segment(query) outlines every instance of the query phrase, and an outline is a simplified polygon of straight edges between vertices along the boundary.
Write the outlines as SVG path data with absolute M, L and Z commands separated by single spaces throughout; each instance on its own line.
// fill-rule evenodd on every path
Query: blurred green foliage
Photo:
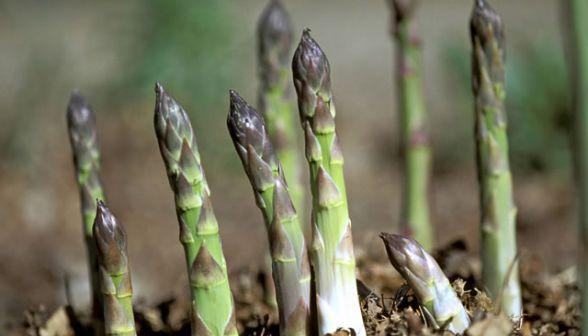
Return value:
M 124 92 L 124 99 L 129 99 L 129 93 L 141 97 L 152 96 L 155 81 L 160 81 L 175 94 L 190 97 L 192 102 L 197 102 L 198 106 L 208 106 L 225 97 L 231 75 L 236 65 L 231 48 L 237 25 L 234 19 L 230 14 L 227 2 L 211 0 L 180 0 L 176 1 L 154 0 L 136 6 L 140 9 L 136 19 L 136 25 L 131 48 L 123 55 L 126 71 L 113 88 L 113 92 Z
M 554 41 L 538 41 L 518 44 L 507 50 L 507 68 L 506 72 L 507 90 L 506 102 L 509 125 L 510 157 L 513 170 L 521 172 L 540 171 L 557 171 L 569 168 L 571 163 L 571 146 L 570 129 L 572 109 L 567 69 L 561 43 Z M 462 46 L 451 46 L 446 49 L 447 76 L 455 81 L 459 106 L 466 106 L 465 113 L 472 112 L 473 102 L 471 91 L 470 53 Z

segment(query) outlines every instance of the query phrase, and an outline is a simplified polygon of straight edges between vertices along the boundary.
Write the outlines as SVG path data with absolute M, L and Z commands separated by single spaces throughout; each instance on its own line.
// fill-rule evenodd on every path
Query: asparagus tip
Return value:
M 126 263 L 126 239 L 124 230 L 111 212 L 102 200 L 97 200 L 97 208 L 93 231 L 99 258 L 107 268 L 114 269 L 122 269 Z
M 86 101 L 84 97 L 78 89 L 75 89 L 71 92 L 67 110 L 67 118 L 71 128 L 78 128 L 84 125 L 93 125 L 94 121 L 94 117 L 90 107 Z
M 281 36 L 286 36 L 289 38 L 291 34 L 291 25 L 289 16 L 281 0 L 272 0 L 264 10 L 259 21 L 258 29 L 261 34 L 265 35 L 269 38 L 277 39 Z
M 303 79 L 307 81 L 313 82 L 317 85 L 324 80 L 328 80 L 329 64 L 325 54 L 317 42 L 311 37 L 309 28 L 304 28 L 301 39 L 294 55 L 292 64 L 294 77 L 295 79 Z
M 234 90 L 229 90 L 230 100 L 230 108 L 227 123 L 230 133 L 233 139 L 240 144 L 245 147 L 249 144 L 253 144 L 255 146 L 258 144 L 263 144 L 263 139 L 265 136 L 265 127 L 263 119 L 256 110 L 252 107 Z
M 155 91 L 157 95 L 159 95 L 163 93 L 164 92 L 164 88 L 163 87 L 158 80 L 155 84 Z
M 498 14 L 490 5 L 486 0 L 475 0 L 471 18 L 471 26 L 472 32 L 479 36 L 483 36 L 492 35 L 499 40 L 503 39 L 501 18 Z

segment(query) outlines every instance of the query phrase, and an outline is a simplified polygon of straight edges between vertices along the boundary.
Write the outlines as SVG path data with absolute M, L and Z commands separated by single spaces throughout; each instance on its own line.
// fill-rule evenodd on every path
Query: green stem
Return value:
M 582 304 L 582 335 L 588 334 L 588 3 L 584 0 L 566 0 L 568 18 L 571 25 L 571 47 L 573 63 L 570 68 L 572 73 L 573 83 L 576 126 L 575 132 L 576 158 L 576 175 L 579 180 L 578 190 L 580 217 L 579 229 L 580 247 L 581 251 L 579 263 L 579 268 L 581 272 Z
M 313 237 L 311 253 L 317 297 L 318 324 L 320 334 L 332 333 L 339 328 L 352 328 L 357 335 L 366 335 L 358 299 L 355 274 L 355 261 L 343 170 L 343 157 L 335 126 L 335 111 L 330 84 L 330 67 L 327 59 L 320 47 L 310 36 L 309 30 L 305 30 L 293 60 L 294 81 L 298 97 L 301 123 L 305 133 L 306 155 L 309 166 L 312 197 L 312 221 Z
M 403 1 L 392 1 L 396 14 L 397 68 L 396 72 L 399 98 L 398 111 L 401 122 L 401 138 L 403 157 L 404 188 L 403 197 L 403 210 L 401 224 L 406 232 L 428 250 L 432 248 L 434 243 L 432 227 L 430 223 L 428 189 L 430 176 L 431 154 L 428 137 L 427 116 L 423 92 L 422 75 L 421 45 L 416 33 L 416 23 L 413 16 L 414 8 L 404 7 L 397 3 Z
M 170 184 L 175 196 L 176 211 L 180 227 L 180 240 L 184 248 L 190 283 L 192 302 L 192 335 L 237 335 L 233 300 L 229 285 L 226 262 L 223 254 L 217 221 L 210 200 L 210 191 L 204 175 L 194 133 L 186 112 L 170 95 L 166 93 L 161 85 L 157 84 L 156 89 L 155 129 Z
M 92 311 L 94 334 L 99 335 L 104 335 L 102 300 L 100 285 L 100 276 L 93 235 L 93 227 L 96 214 L 96 200 L 104 200 L 104 194 L 100 179 L 100 153 L 98 145 L 95 116 L 82 95 L 77 91 L 72 91 L 67 111 L 67 118 L 70 141 L 72 149 L 77 181 L 80 194 L 84 241 L 86 247 L 92 294 Z
M 482 273 L 484 282 L 494 299 L 500 302 L 504 312 L 511 316 L 521 316 L 522 308 L 517 257 L 516 230 L 516 209 L 513 198 L 512 181 L 509 165 L 509 154 L 506 113 L 504 105 L 505 95 L 505 63 L 503 27 L 499 15 L 483 0 L 477 0 L 473 10 L 470 24 L 473 50 L 472 54 L 473 90 L 475 97 L 475 133 L 476 137 L 478 178 L 480 187 Z

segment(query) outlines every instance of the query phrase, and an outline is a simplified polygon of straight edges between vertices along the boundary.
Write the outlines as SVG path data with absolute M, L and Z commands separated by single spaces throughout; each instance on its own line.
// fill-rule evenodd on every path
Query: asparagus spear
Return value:
M 82 218 L 83 222 L 83 231 L 87 254 L 90 278 L 92 287 L 92 314 L 94 322 L 95 334 L 103 334 L 102 317 L 102 309 L 98 267 L 92 228 L 96 213 L 96 199 L 104 200 L 104 195 L 99 175 L 100 167 L 100 155 L 97 138 L 95 117 L 91 109 L 79 91 L 75 90 L 71 94 L 70 100 L 67 109 L 67 120 L 69 136 L 72 149 L 77 180 L 80 193 Z
M 301 165 L 302 159 L 296 144 L 297 137 L 295 132 L 296 126 L 294 106 L 290 100 L 290 70 L 288 64 L 293 33 L 289 16 L 280 0 L 272 0 L 263 12 L 257 27 L 258 41 L 258 56 L 260 81 L 259 100 L 260 111 L 264 117 L 269 135 L 284 169 L 284 174 L 288 183 L 288 189 L 295 207 L 300 214 L 304 214 L 305 204 L 304 190 L 301 183 Z
M 578 189 L 580 209 L 579 219 L 580 245 L 581 252 L 579 263 L 582 276 L 582 325 L 583 335 L 588 331 L 588 175 L 588 96 L 586 96 L 588 88 L 588 4 L 585 0 L 564 1 L 567 5 L 566 9 L 570 24 L 570 42 L 572 61 L 570 68 L 572 74 L 573 82 L 576 127 L 575 131 L 576 175 L 579 180 Z
M 475 129 L 476 137 L 478 177 L 480 188 L 481 218 L 481 247 L 483 280 L 495 300 L 501 302 L 501 306 L 505 313 L 511 316 L 520 316 L 522 308 L 518 270 L 516 240 L 516 208 L 514 204 L 508 151 L 507 122 L 504 104 L 505 94 L 505 55 L 503 26 L 499 16 L 485 0 L 476 0 L 471 17 L 470 28 L 472 47 L 472 67 L 473 91 L 475 98 Z
M 165 164 L 170 185 L 175 195 L 176 211 L 180 227 L 180 240 L 184 247 L 191 289 L 192 305 L 192 335 L 237 335 L 233 298 L 229 286 L 226 262 L 223 254 L 217 221 L 210 200 L 210 191 L 204 175 L 194 133 L 186 111 L 157 83 L 156 88 L 156 102 L 154 124 L 161 154 Z
M 317 297 L 317 304 L 319 331 L 321 335 L 334 332 L 340 327 L 353 329 L 357 335 L 366 335 L 359 304 L 355 274 L 355 262 L 343 171 L 343 158 L 335 126 L 335 109 L 332 99 L 329 62 L 319 46 L 312 38 L 308 29 L 303 32 L 302 37 L 294 56 L 292 66 L 302 127 L 305 133 L 306 155 L 310 171 L 312 198 L 312 219 L 313 239 L 311 249 L 311 260 L 313 264 Z
M 400 117 L 404 180 L 403 205 L 401 224 L 403 231 L 411 235 L 429 251 L 433 246 L 433 230 L 430 222 L 429 213 L 428 190 L 430 174 L 431 155 L 427 125 L 427 116 L 422 85 L 422 79 L 421 42 L 416 31 L 416 23 L 414 17 L 415 8 L 419 0 L 388 0 L 393 10 L 397 56 L 396 79 L 398 94 L 398 109 Z
M 282 167 L 270 140 L 265 124 L 261 115 L 234 91 L 230 90 L 230 111 L 227 122 L 232 139 L 253 188 L 257 204 L 263 215 L 268 234 L 271 252 L 273 272 L 280 319 L 280 335 L 307 335 L 309 331 L 309 323 L 310 273 L 303 232 L 286 183 Z
M 132 304 L 132 286 L 126 246 L 126 234 L 123 228 L 103 202 L 98 200 L 93 232 L 99 265 L 99 271 L 101 278 L 101 290 L 103 298 L 103 310 L 106 335 L 126 336 L 131 335 L 136 335 Z
M 420 302 L 433 317 L 438 325 L 454 333 L 461 333 L 469 327 L 470 319 L 462 303 L 458 298 L 449 281 L 437 263 L 416 240 L 396 234 L 381 233 L 380 236 L 384 242 L 389 259 L 396 270 L 404 277 L 408 284 L 412 288 Z

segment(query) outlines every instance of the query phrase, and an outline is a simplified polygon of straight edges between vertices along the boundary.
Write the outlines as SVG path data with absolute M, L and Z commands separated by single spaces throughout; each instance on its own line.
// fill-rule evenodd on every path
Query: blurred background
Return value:
M 78 197 L 66 128 L 65 111 L 71 89 L 80 88 L 97 114 L 103 165 L 103 179 L 109 204 L 126 228 L 137 301 L 153 304 L 165 299 L 184 284 L 185 269 L 173 202 L 153 132 L 154 82 L 158 79 L 191 114 L 208 178 L 231 274 L 262 263 L 267 236 L 247 180 L 225 128 L 229 88 L 235 89 L 255 105 L 257 88 L 255 26 L 266 1 L 162 0 L 117 2 L 4 0 L 0 2 L 0 272 L 0 330 L 20 322 L 23 310 L 43 304 L 49 309 L 65 303 L 64 282 L 68 277 L 76 308 L 84 309 L 89 300 L 85 251 L 83 247 Z M 516 200 L 519 208 L 518 227 L 521 254 L 528 260 L 540 260 L 548 270 L 559 271 L 574 263 L 576 233 L 569 136 L 570 100 L 558 1 L 552 0 L 492 1 L 506 25 L 508 55 L 508 115 Z M 326 1 L 285 1 L 298 35 L 307 26 L 330 58 L 339 130 L 345 157 L 350 209 L 357 249 L 381 249 L 376 232 L 397 230 L 401 186 L 398 171 L 398 127 L 393 79 L 394 48 L 391 41 L 388 6 L 385 1 L 330 0 Z M 468 23 L 472 3 L 468 0 L 423 1 L 418 13 L 424 45 L 426 91 L 434 153 L 432 212 L 439 247 L 457 239 L 464 239 L 473 254 L 477 252 L 478 228 L 478 198 L 475 172 Z

